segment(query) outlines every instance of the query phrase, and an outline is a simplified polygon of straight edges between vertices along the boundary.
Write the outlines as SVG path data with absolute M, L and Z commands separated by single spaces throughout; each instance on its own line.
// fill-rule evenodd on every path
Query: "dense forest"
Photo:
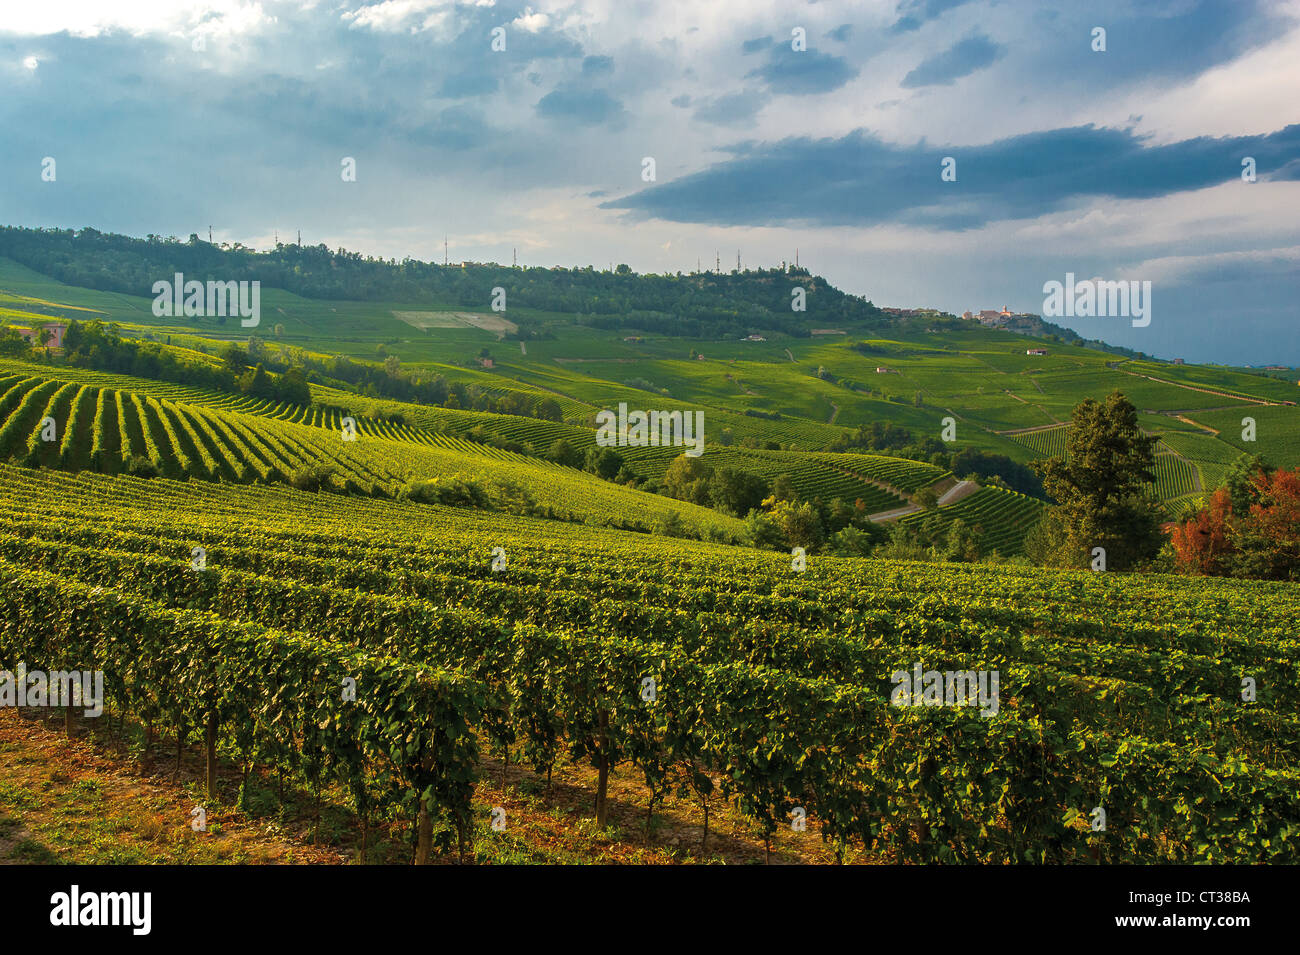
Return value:
M 689 337 L 720 337 L 760 330 L 775 330 L 806 336 L 809 328 L 839 324 L 884 324 L 884 314 L 865 298 L 845 294 L 806 270 L 789 267 L 722 273 L 637 274 L 624 264 L 611 271 L 591 268 L 531 268 L 472 262 L 447 266 L 410 259 L 386 260 L 319 245 L 278 244 L 273 251 L 261 252 L 237 244 L 211 244 L 192 234 L 187 241 L 154 235 L 142 239 L 97 231 L 0 227 L 0 255 L 72 285 L 151 297 L 153 283 L 179 272 L 193 280 L 258 280 L 264 286 L 319 299 L 403 302 L 429 301 L 486 310 L 496 287 L 505 288 L 509 306 L 572 314 L 579 323 L 605 328 L 628 328 Z M 806 290 L 806 311 L 792 310 L 792 288 L 797 284 Z M 528 321 L 523 320 L 520 334 L 529 337 Z

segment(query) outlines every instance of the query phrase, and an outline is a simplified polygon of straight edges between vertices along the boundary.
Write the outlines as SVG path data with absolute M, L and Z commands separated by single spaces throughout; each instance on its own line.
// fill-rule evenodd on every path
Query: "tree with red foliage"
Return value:
M 1187 522 L 1172 529 L 1171 539 L 1180 572 L 1216 576 L 1229 575 L 1228 559 L 1234 552 L 1228 538 L 1232 507 L 1229 489 L 1223 486 L 1213 494 L 1208 506 Z
M 1244 478 L 1216 491 L 1207 507 L 1194 518 L 1175 528 L 1171 539 L 1179 570 L 1186 573 L 1282 580 L 1300 580 L 1300 470 L 1270 469 L 1256 462 Z
M 1230 539 L 1237 552 L 1232 562 L 1237 576 L 1279 580 L 1300 580 L 1300 467 L 1292 471 L 1279 469 L 1269 474 L 1257 474 L 1254 483 L 1256 498 L 1243 520 L 1234 523 L 1234 532 Z

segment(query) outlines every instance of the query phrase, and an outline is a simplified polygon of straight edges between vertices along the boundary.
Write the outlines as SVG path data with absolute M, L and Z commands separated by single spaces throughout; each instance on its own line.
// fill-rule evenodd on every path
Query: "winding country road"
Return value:
M 938 500 L 938 506 L 943 507 L 956 502 L 979 490 L 979 486 L 975 481 L 964 480 L 957 483 L 941 495 Z M 879 523 L 892 521 L 924 510 L 920 505 L 913 504 L 905 507 L 876 513 L 868 516 L 869 521 Z

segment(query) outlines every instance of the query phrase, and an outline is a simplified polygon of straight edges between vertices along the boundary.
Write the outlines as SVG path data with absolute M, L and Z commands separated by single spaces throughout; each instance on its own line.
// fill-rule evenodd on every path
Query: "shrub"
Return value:
M 746 541 L 755 548 L 777 550 L 784 549 L 785 543 L 785 535 L 781 528 L 772 517 L 761 511 L 751 511 L 744 521 Z
M 552 445 L 547 456 L 553 462 L 566 466 L 576 468 L 582 467 L 583 461 L 583 455 L 567 440 L 562 438 L 555 441 Z
M 585 461 L 585 469 L 606 480 L 613 480 L 622 468 L 624 461 L 622 456 L 609 447 L 593 447 L 588 450 Z
M 838 556 L 855 557 L 865 557 L 870 555 L 873 545 L 871 538 L 858 529 L 851 526 L 846 526 L 831 536 L 828 542 L 831 552 Z
M 123 472 L 131 476 L 145 478 L 159 477 L 159 470 L 153 461 L 141 455 L 133 455 L 124 463 Z
M 918 491 L 914 494 L 912 499 L 913 503 L 927 510 L 934 509 L 938 504 L 938 495 L 933 487 L 926 487 Z
M 666 511 L 654 523 L 652 532 L 658 535 L 672 537 L 686 537 L 688 533 L 680 516 L 676 511 Z
M 485 488 L 476 481 L 459 474 L 448 477 L 437 477 L 430 480 L 411 482 L 399 493 L 399 497 L 418 503 L 465 507 L 488 508 L 491 503 L 491 497 Z
M 288 479 L 288 483 L 296 489 L 315 492 L 333 489 L 333 478 L 336 470 L 333 466 L 321 464 L 302 468 L 292 473 Z
M 499 480 L 496 485 L 494 496 L 496 505 L 502 510 L 523 515 L 536 515 L 538 511 L 538 506 L 534 495 L 525 487 L 509 480 Z

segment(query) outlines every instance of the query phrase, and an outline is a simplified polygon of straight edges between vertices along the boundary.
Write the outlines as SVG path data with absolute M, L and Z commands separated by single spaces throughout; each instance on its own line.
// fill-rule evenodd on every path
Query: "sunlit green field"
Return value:
M 458 434 L 479 426 L 543 453 L 560 436 L 585 447 L 597 411 L 626 402 L 630 408 L 703 411 L 708 444 L 774 443 L 791 450 L 819 451 L 848 430 L 884 421 L 908 429 L 916 438 L 939 437 L 946 418 L 956 419 L 956 447 L 976 448 L 1026 462 L 1058 450 L 1064 431 L 1037 436 L 1014 433 L 1067 422 L 1076 403 L 1119 389 L 1138 407 L 1143 428 L 1162 435 L 1185 433 L 1190 440 L 1166 445 L 1178 459 L 1163 464 L 1160 488 L 1187 494 L 1191 471 L 1199 472 L 1202 492 L 1213 490 L 1237 451 L 1257 452 L 1277 464 L 1300 464 L 1300 410 L 1282 404 L 1300 393 L 1294 384 L 1231 368 L 1132 361 L 1092 349 L 960 324 L 930 334 L 919 328 L 847 329 L 848 334 L 797 338 L 771 332 L 763 342 L 683 339 L 582 326 L 570 315 L 509 308 L 499 318 L 527 319 L 541 336 L 521 343 L 455 318 L 471 313 L 494 319 L 487 302 L 482 308 L 446 303 L 317 301 L 268 287 L 262 291 L 262 324 L 253 332 L 273 349 L 299 349 L 318 358 L 339 355 L 376 362 L 395 355 L 406 369 L 447 378 L 498 396 L 519 391 L 534 406 L 549 398 L 560 404 L 565 425 L 409 405 L 313 384 L 314 399 L 368 414 L 400 414 L 412 424 Z M 220 325 L 152 316 L 151 299 L 71 287 L 0 258 L 0 320 L 16 325 L 34 325 L 51 317 L 109 320 L 131 333 L 214 354 L 225 340 L 248 338 L 237 322 Z M 641 470 L 662 471 L 664 454 L 632 450 Z M 1241 419 L 1257 420 L 1257 441 L 1241 440 Z M 495 367 L 480 368 L 479 354 L 486 349 Z M 1047 348 L 1046 356 L 1026 355 L 1028 348 Z

